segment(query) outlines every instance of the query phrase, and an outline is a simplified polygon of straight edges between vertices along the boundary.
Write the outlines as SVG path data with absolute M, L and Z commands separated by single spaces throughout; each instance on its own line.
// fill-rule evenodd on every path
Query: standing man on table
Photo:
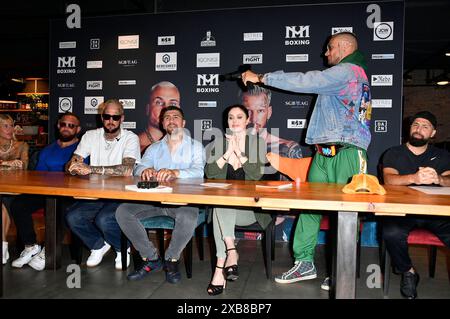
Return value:
M 366 151 L 372 138 L 369 128 L 371 116 L 371 95 L 366 70 L 365 58 L 359 50 L 356 35 L 348 32 L 343 32 L 330 37 L 325 55 L 331 67 L 323 71 L 297 72 L 286 73 L 282 71 L 263 74 L 257 74 L 250 71 L 241 74 L 243 83 L 251 82 L 300 93 L 310 93 L 319 94 L 309 123 L 305 143 L 315 145 L 316 151 L 308 176 L 308 182 L 337 183 L 347 183 L 354 174 L 365 173 L 367 168 L 366 157 Z M 314 255 L 320 226 L 321 214 L 304 213 L 300 215 L 296 227 L 293 246 L 295 262 L 293 267 L 288 271 L 275 277 L 275 281 L 281 283 L 288 283 L 317 278 L 317 273 L 314 263 Z M 329 277 L 322 284 L 323 289 L 329 290 Z
M 450 153 L 429 144 L 430 139 L 435 136 L 437 123 L 436 117 L 428 111 L 422 111 L 413 116 L 408 143 L 388 149 L 383 158 L 383 173 L 385 184 L 390 185 L 433 185 L 450 186 Z M 426 228 L 435 234 L 450 248 L 450 218 L 434 217 L 419 218 L 411 216 L 383 218 L 383 238 L 386 243 L 386 247 L 391 257 L 394 267 L 402 274 L 400 286 L 400 292 L 405 298 L 414 299 L 418 296 L 416 288 L 419 281 L 419 275 L 413 266 L 409 255 L 407 238 L 411 230 L 416 227 Z
M 74 175 L 88 175 L 93 174 L 115 176 L 131 176 L 135 163 L 140 163 L 140 153 L 138 136 L 132 132 L 122 128 L 121 125 L 124 119 L 124 111 L 123 106 L 117 99 L 110 99 L 103 103 L 100 109 L 103 127 L 87 131 L 83 136 L 71 160 L 66 167 L 68 172 Z M 120 202 L 101 200 L 90 201 L 78 201 L 67 210 L 66 220 L 69 227 L 84 243 L 92 251 L 86 263 L 88 267 L 97 266 L 112 246 L 116 252 L 115 266 L 118 270 L 122 269 L 122 262 L 120 250 L 121 235 L 120 228 L 115 218 L 115 211 Z M 82 163 L 89 155 L 90 165 Z M 127 267 L 129 264 L 129 254 L 127 254 Z

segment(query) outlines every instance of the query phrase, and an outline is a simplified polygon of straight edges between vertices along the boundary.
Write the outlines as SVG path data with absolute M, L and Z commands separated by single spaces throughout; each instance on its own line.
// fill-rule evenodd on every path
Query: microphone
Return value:
M 219 75 L 219 80 L 222 81 L 234 81 L 240 79 L 241 79 L 241 72 L 237 71 L 235 71 L 233 72 Z
M 241 74 L 249 70 L 251 70 L 251 65 L 245 64 L 239 66 L 237 71 L 232 72 L 224 74 L 219 75 L 219 80 L 222 81 L 233 81 L 241 79 Z

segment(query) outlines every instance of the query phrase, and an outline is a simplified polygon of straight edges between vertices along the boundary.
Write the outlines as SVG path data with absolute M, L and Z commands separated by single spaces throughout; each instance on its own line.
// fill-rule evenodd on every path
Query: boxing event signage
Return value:
M 68 29 L 64 19 L 51 21 L 50 62 L 50 127 L 54 127 L 58 113 L 70 110 L 82 117 L 83 129 L 96 127 L 98 105 L 104 100 L 111 98 L 121 99 L 125 106 L 126 127 L 139 134 L 147 126 L 147 106 L 152 85 L 162 81 L 169 81 L 178 87 L 181 96 L 180 103 L 186 114 L 187 127 L 195 138 L 203 139 L 194 135 L 194 125 L 199 125 L 197 131 L 204 133 L 214 127 L 222 128 L 222 112 L 227 106 L 241 102 L 240 97 L 243 86 L 236 74 L 232 78 L 237 79 L 223 81 L 223 74 L 235 72 L 241 64 L 247 64 L 257 73 L 281 70 L 288 72 L 301 72 L 326 69 L 324 55 L 328 36 L 341 32 L 354 32 L 359 40 L 359 48 L 365 55 L 368 67 L 368 80 L 371 85 L 372 107 L 372 141 L 369 151 L 369 172 L 375 173 L 378 160 L 384 150 L 400 143 L 401 100 L 403 53 L 404 5 L 402 1 L 373 2 L 380 7 L 380 15 L 372 15 L 367 3 L 352 3 L 251 8 L 242 9 L 98 17 L 83 19 L 81 29 Z M 269 130 L 277 129 L 281 138 L 300 143 L 308 155 L 309 148 L 304 141 L 315 98 L 315 94 L 297 94 L 273 89 L 263 125 Z M 55 140 L 54 132 L 50 129 L 50 139 Z

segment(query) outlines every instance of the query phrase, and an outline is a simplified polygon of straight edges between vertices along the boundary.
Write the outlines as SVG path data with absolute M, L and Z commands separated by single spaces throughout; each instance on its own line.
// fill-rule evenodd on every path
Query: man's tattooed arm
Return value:
M 132 158 L 125 158 L 122 160 L 122 164 L 118 165 L 108 166 L 91 166 L 91 173 L 96 174 L 114 176 L 131 176 L 133 171 L 134 165 L 136 161 L 136 159 Z

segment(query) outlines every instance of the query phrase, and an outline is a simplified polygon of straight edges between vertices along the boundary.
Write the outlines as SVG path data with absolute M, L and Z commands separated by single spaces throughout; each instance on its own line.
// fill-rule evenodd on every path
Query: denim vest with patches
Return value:
M 371 113 L 371 94 L 367 75 L 362 67 L 352 63 L 344 62 L 323 71 L 295 72 L 285 73 L 283 70 L 265 74 L 265 83 L 270 86 L 298 93 L 313 93 L 318 95 L 309 123 L 306 138 L 306 144 L 348 144 L 367 150 L 371 139 L 370 127 Z

